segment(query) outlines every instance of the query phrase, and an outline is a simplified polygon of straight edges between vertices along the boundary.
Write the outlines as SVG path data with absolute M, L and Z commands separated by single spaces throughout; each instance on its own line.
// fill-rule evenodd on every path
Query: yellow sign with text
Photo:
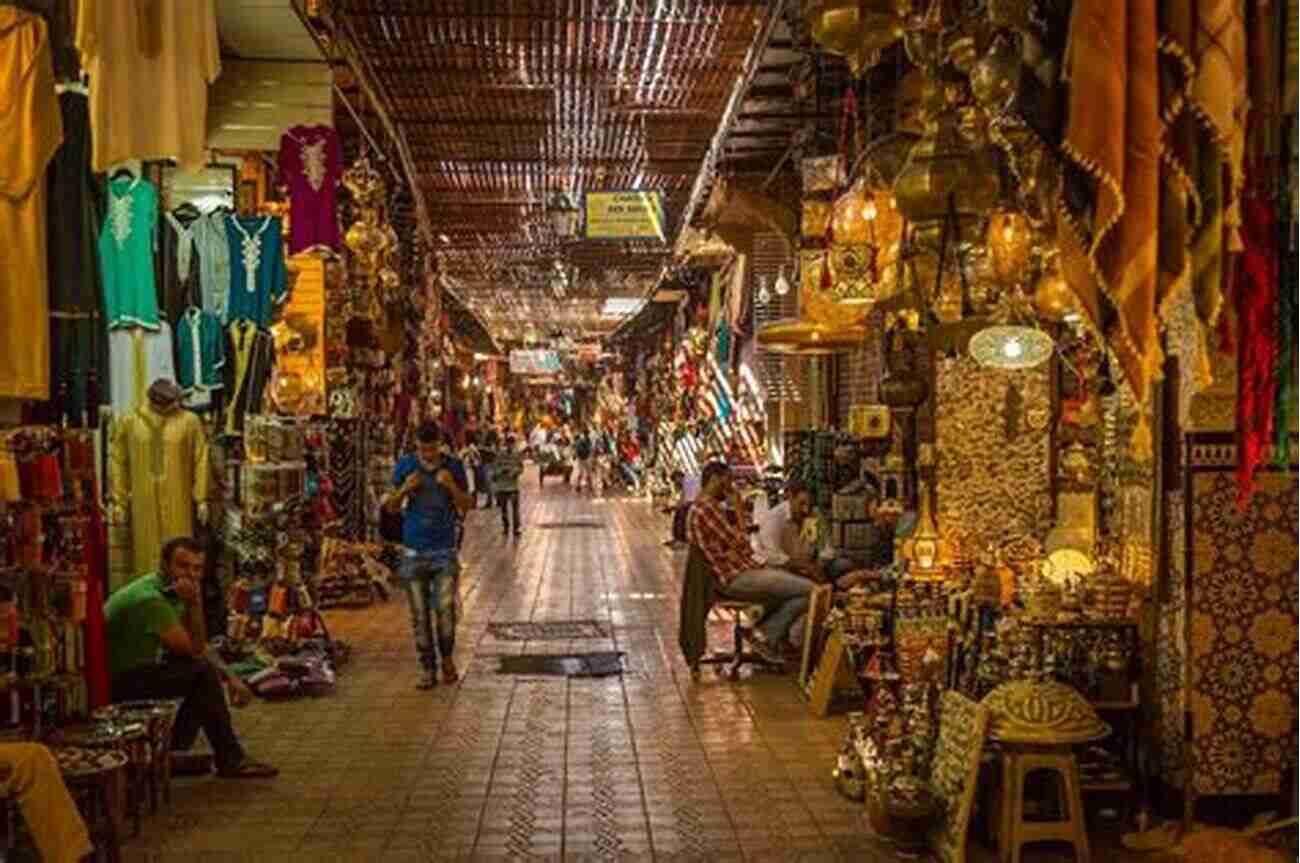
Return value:
M 586 237 L 590 239 L 651 239 L 666 240 L 664 208 L 662 194 L 657 191 L 623 191 L 619 192 L 590 192 L 585 195 Z

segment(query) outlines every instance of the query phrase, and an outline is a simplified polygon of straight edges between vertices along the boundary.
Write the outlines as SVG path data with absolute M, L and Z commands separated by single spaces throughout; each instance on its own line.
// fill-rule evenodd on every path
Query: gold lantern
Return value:
M 846 305 L 867 306 L 896 293 L 895 271 L 904 223 L 891 193 L 886 189 L 871 187 L 865 175 L 834 203 L 832 219 L 833 238 L 830 250 L 830 259 L 832 290 L 837 300 Z M 863 317 L 869 309 L 862 309 Z
M 1034 230 L 1024 215 L 1013 211 L 995 212 L 989 219 L 986 236 L 992 275 L 1003 285 L 1015 284 L 1025 278 L 1035 246 Z
M 897 41 L 903 34 L 903 21 L 898 13 L 896 0 L 805 0 L 803 7 L 804 18 L 813 39 L 818 46 L 829 53 L 845 57 L 854 76 L 859 76 L 868 68 L 877 62 L 881 51 Z

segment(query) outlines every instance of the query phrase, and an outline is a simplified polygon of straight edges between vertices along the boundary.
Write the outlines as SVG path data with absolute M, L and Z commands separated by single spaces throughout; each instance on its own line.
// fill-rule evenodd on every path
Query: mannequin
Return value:
M 209 458 L 207 441 L 199 418 L 181 408 L 182 390 L 172 381 L 161 377 L 150 386 L 144 405 L 123 417 L 113 429 L 109 483 L 117 521 L 125 514 L 130 524 L 131 550 L 131 578 L 158 570 L 162 545 L 172 537 L 193 536 L 195 519 L 206 524 L 209 486 Z

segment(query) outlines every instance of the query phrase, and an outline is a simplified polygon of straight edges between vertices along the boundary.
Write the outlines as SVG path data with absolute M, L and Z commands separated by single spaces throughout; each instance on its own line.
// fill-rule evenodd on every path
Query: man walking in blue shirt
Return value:
M 458 607 L 458 579 L 457 534 L 460 520 L 473 505 L 473 498 L 466 492 L 467 482 L 464 465 L 445 448 L 441 430 L 435 425 L 427 422 L 416 431 L 416 453 L 403 456 L 396 464 L 393 481 L 395 488 L 382 502 L 385 510 L 403 512 L 402 537 L 404 553 L 398 576 L 405 587 L 422 674 L 417 687 L 428 690 L 437 685 L 434 636 L 434 621 L 437 633 L 436 653 L 441 656 L 442 681 L 450 685 L 459 679 L 453 656 Z

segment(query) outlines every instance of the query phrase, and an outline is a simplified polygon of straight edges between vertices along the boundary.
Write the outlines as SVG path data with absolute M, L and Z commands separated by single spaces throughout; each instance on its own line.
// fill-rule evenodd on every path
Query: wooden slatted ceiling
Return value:
M 345 16 L 410 147 L 435 234 L 445 236 L 439 260 L 460 293 L 496 334 L 503 337 L 529 315 L 541 314 L 589 330 L 606 330 L 614 323 L 598 315 L 606 296 L 637 296 L 624 280 L 604 278 L 608 270 L 633 276 L 658 273 L 668 257 L 668 248 L 584 243 L 565 251 L 574 275 L 567 298 L 556 301 L 545 285 L 505 287 L 500 279 L 502 267 L 543 264 L 559 247 L 544 219 L 546 203 L 553 194 L 634 189 L 663 191 L 671 239 L 703 157 L 756 33 L 766 3 L 731 0 L 340 0 L 334 14 Z

